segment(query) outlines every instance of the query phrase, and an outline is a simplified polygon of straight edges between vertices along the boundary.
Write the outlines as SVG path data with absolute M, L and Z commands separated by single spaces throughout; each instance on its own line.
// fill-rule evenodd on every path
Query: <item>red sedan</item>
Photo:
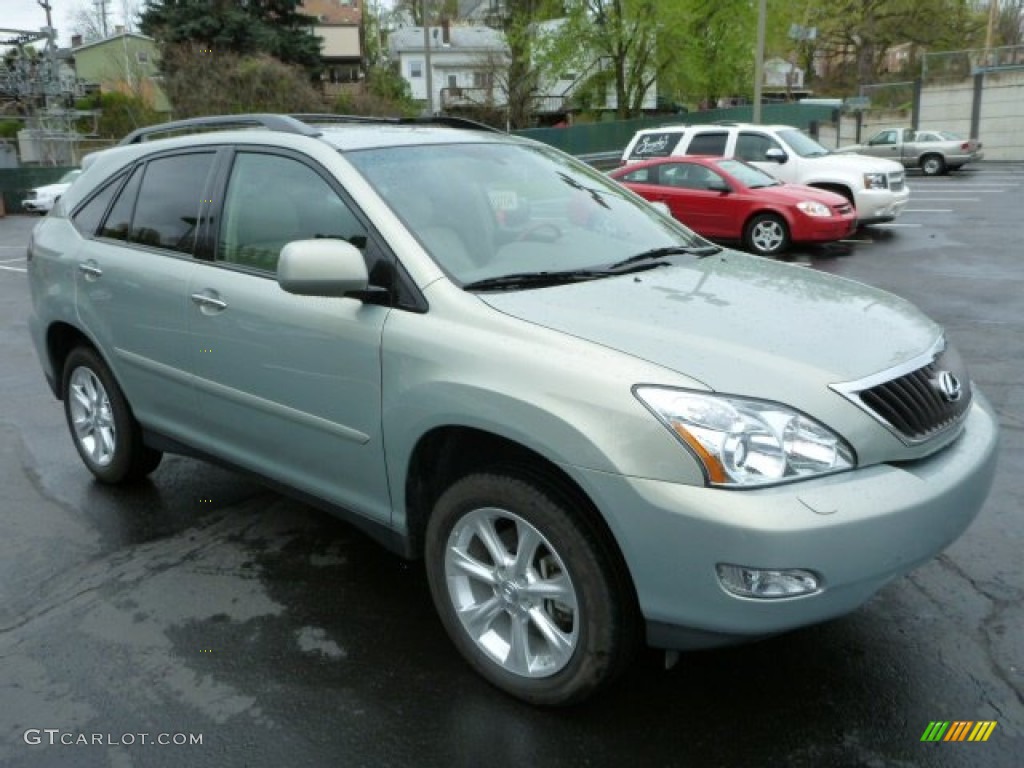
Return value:
M 849 236 L 856 228 L 856 213 L 852 204 L 843 196 L 810 186 L 785 184 L 741 160 L 717 157 L 688 156 L 658 159 L 629 165 L 612 171 L 610 175 L 647 200 L 666 204 L 674 217 L 701 235 L 713 239 L 741 241 L 746 248 L 759 255 L 774 255 L 786 249 L 791 242 L 829 242 Z

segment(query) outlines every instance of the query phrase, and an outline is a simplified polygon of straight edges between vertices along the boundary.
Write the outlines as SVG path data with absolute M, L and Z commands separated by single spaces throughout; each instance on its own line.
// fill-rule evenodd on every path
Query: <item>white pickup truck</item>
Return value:
M 905 169 L 894 161 L 854 154 L 835 154 L 792 126 L 733 123 L 716 123 L 699 125 L 672 125 L 638 131 L 624 150 L 622 162 L 626 164 L 650 159 L 683 155 L 707 155 L 736 157 L 747 161 L 785 182 L 822 188 L 841 194 L 855 204 L 859 225 L 893 221 L 908 203 L 910 193 L 905 183 Z

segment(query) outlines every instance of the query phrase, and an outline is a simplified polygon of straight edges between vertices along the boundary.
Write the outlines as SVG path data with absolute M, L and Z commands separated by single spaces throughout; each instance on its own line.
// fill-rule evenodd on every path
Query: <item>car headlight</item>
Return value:
M 854 452 L 844 440 L 821 423 L 787 406 L 767 401 L 642 385 L 634 393 L 691 451 L 703 466 L 708 481 L 714 486 L 735 487 L 762 486 L 847 470 L 855 466 Z
M 885 173 L 868 173 L 864 175 L 864 184 L 867 189 L 888 189 L 888 180 Z
M 813 201 L 801 201 L 795 206 L 801 211 L 806 214 L 813 217 L 828 217 L 833 214 L 829 207 L 819 202 Z

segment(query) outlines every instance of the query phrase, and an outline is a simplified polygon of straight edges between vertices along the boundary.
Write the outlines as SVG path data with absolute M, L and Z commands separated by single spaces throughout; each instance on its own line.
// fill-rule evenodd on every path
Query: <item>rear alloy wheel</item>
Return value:
M 940 155 L 930 154 L 922 158 L 920 162 L 921 169 L 924 175 L 929 176 L 933 176 L 942 175 L 946 170 L 946 165 L 944 160 Z
M 426 567 L 433 599 L 449 636 L 470 664 L 488 681 L 512 695 L 535 705 L 564 705 L 581 700 L 614 678 L 631 658 L 636 626 L 633 597 L 602 537 L 555 491 L 543 483 L 503 474 L 474 474 L 457 481 L 439 498 L 427 528 Z
M 787 224 L 783 218 L 775 214 L 765 213 L 753 217 L 747 224 L 744 234 L 744 243 L 747 248 L 756 254 L 762 256 L 773 256 L 785 250 L 789 246 L 790 237 Z
M 118 484 L 140 479 L 154 470 L 162 458 L 161 453 L 143 444 L 139 426 L 132 415 L 127 403 L 110 370 L 94 350 L 87 347 L 78 347 L 69 354 L 64 367 L 63 392 L 66 419 L 76 448 L 83 461 L 96 478 L 105 483 Z

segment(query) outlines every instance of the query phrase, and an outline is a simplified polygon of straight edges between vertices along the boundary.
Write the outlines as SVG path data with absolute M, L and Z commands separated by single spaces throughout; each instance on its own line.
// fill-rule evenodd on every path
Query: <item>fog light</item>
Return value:
M 716 567 L 719 579 L 723 587 L 732 594 L 743 597 L 759 599 L 787 598 L 810 594 L 819 591 L 819 577 L 810 571 L 799 569 L 765 569 L 719 563 Z

